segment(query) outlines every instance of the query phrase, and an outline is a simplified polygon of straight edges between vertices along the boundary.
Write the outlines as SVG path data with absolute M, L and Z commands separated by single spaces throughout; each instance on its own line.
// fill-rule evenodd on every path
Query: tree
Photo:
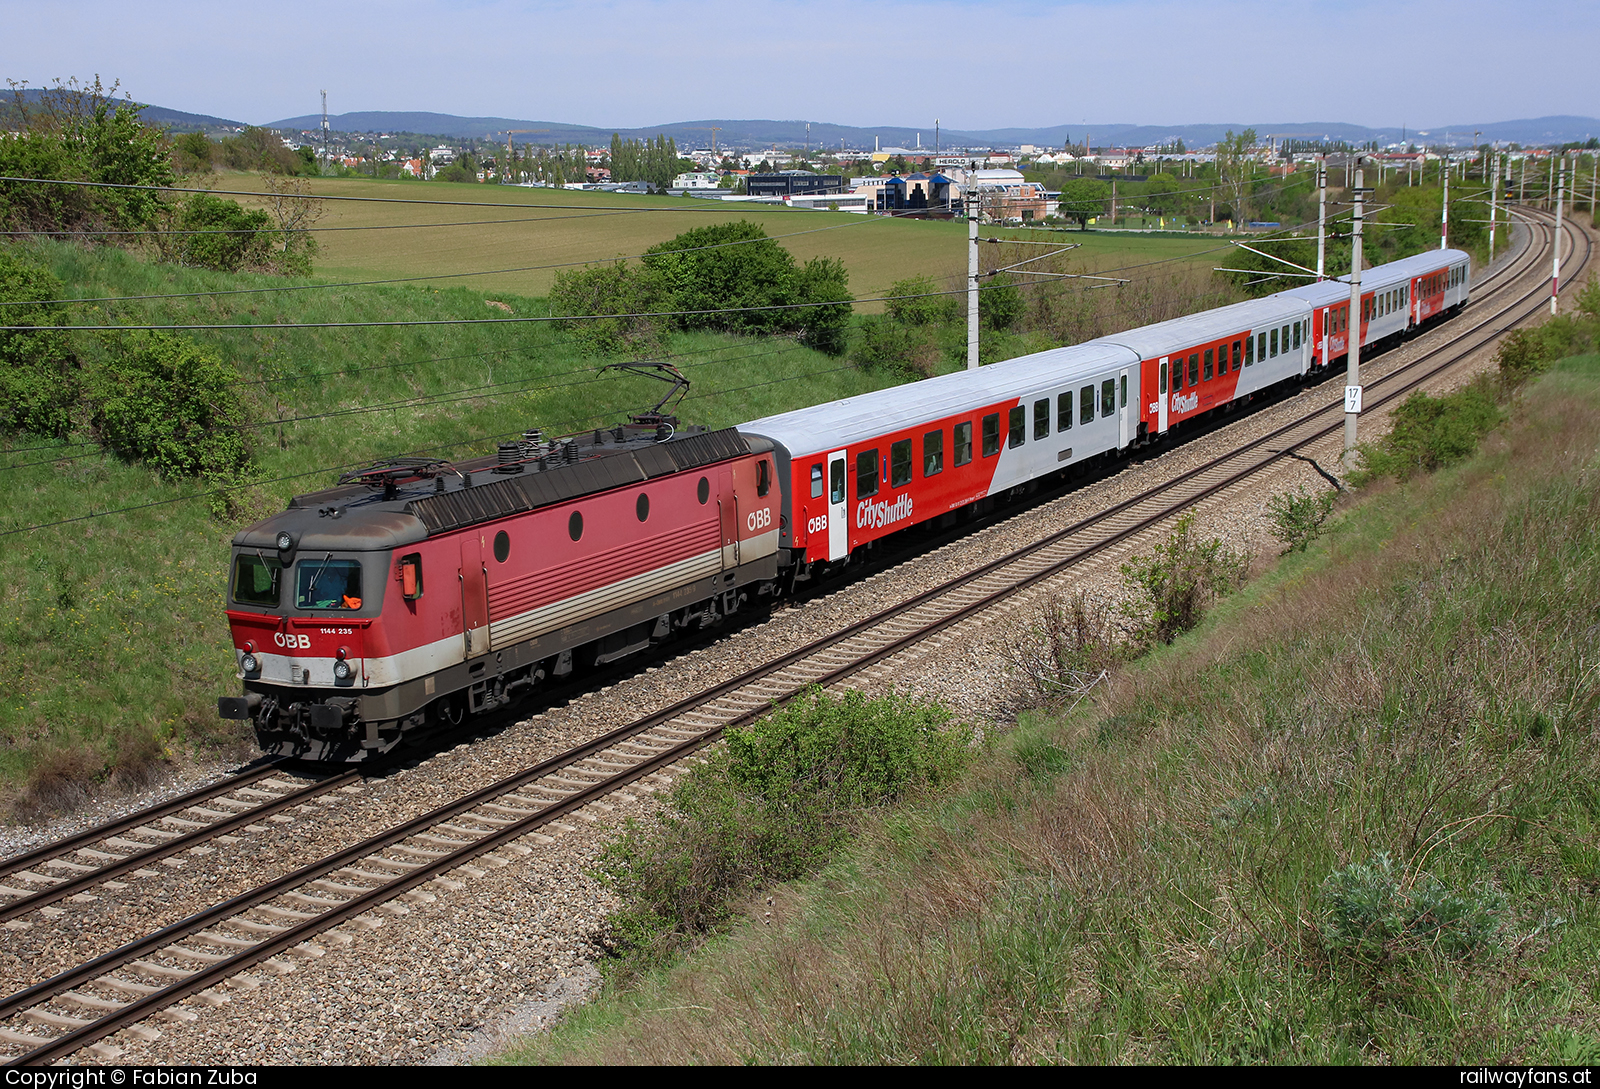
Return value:
M 1252 151 L 1257 141 L 1257 133 L 1252 127 L 1236 134 L 1230 129 L 1216 146 L 1216 161 L 1219 184 L 1228 196 L 1227 202 L 1240 222 L 1246 218 L 1245 198 L 1248 187 L 1247 165 Z
M 954 324 L 960 321 L 962 303 L 955 298 L 940 292 L 934 280 L 930 276 L 918 275 L 893 283 L 886 293 L 886 309 L 890 317 L 901 323 L 916 326 Z
M 560 322 L 560 327 L 568 331 L 591 353 L 645 356 L 664 352 L 668 319 L 658 318 L 652 312 L 663 308 L 666 292 L 661 276 L 652 270 L 628 266 L 624 261 L 618 261 L 609 266 L 557 272 L 550 294 L 552 314 L 572 318 L 593 315 L 607 315 Z
M 1170 216 L 1178 214 L 1181 210 L 1183 201 L 1182 188 L 1178 180 L 1169 174 L 1158 174 L 1148 181 L 1144 195 L 1145 207 L 1152 213 L 1159 216 Z
M 1060 217 L 1077 221 L 1085 230 L 1088 220 L 1106 214 L 1111 189 L 1106 183 L 1090 178 L 1073 178 L 1064 183 L 1061 189 L 1058 207 Z
M 270 222 L 268 214 L 259 210 L 246 210 L 236 202 L 203 193 L 197 193 L 168 208 L 167 228 L 156 232 L 156 244 L 163 260 L 187 267 L 198 267 L 227 272 L 264 266 L 268 259 L 270 243 L 266 230 Z
M 816 306 L 798 311 L 802 341 L 812 347 L 831 356 L 841 356 L 846 351 L 852 299 L 848 285 L 848 272 L 841 259 L 819 256 L 809 261 L 795 272 L 795 293 L 797 303 L 833 303 L 838 305 Z

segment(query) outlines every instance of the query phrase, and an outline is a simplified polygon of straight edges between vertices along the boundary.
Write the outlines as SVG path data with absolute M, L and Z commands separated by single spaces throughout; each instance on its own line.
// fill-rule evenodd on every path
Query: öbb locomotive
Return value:
M 286 511 L 240 531 L 233 541 L 228 613 L 244 695 L 218 701 L 223 717 L 251 720 L 263 751 L 318 761 L 356 761 L 387 751 L 407 736 L 510 703 L 545 681 L 645 650 L 685 629 L 707 626 L 837 567 L 891 533 L 934 522 L 947 526 L 1088 462 L 1168 439 L 1209 413 L 1342 365 L 1351 331 L 1348 284 L 1326 281 L 1112 336 L 761 419 L 720 431 L 679 429 L 672 418 L 643 413 L 621 427 L 549 441 L 533 430 L 490 457 L 456 464 L 408 458 L 347 475 L 334 489 L 297 497 Z M 1364 349 L 1392 343 L 1459 310 L 1470 298 L 1470 261 L 1462 251 L 1437 250 L 1365 271 L 1358 327 Z

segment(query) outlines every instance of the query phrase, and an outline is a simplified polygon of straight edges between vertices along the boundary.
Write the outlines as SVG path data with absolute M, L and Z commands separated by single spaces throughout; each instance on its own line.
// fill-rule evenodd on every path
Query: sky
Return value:
M 257 124 L 319 111 L 324 88 L 330 111 L 415 110 L 632 128 L 702 118 L 801 119 L 862 126 L 891 125 L 969 130 L 1104 123 L 1171 124 L 1324 121 L 1417 128 L 1564 114 L 1600 116 L 1600 82 L 1586 76 L 1587 59 L 1600 47 L 1600 4 L 1577 2 L 1218 0 L 1202 4 L 1144 0 L 1084 2 L 874 2 L 870 0 L 592 0 L 582 3 L 536 3 L 511 0 L 393 0 L 384 3 L 91 0 L 1 0 L 0 74 L 38 87 L 66 77 L 115 79 L 139 101 Z

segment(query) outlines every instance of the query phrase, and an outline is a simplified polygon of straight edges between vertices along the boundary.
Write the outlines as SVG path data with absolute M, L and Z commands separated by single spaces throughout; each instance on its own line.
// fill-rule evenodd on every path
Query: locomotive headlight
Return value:
M 255 673 L 259 671 L 260 667 L 259 661 L 254 654 L 246 653 L 241 659 L 241 667 L 244 673 Z
M 333 672 L 336 679 L 342 681 L 350 679 L 352 675 L 352 668 L 348 662 L 344 660 L 338 660 L 334 665 Z
M 282 531 L 276 536 L 275 543 L 279 552 L 287 552 L 292 549 L 294 542 L 293 536 L 287 531 Z

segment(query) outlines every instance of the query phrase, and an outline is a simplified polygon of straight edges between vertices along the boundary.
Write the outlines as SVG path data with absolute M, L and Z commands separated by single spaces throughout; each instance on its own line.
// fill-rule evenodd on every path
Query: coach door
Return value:
M 470 530 L 461 536 L 461 558 L 460 577 L 465 648 L 465 657 L 472 658 L 484 654 L 489 648 L 487 577 L 482 558 L 482 538 L 479 530 Z
M 1164 434 L 1168 431 L 1169 389 L 1169 357 L 1164 356 L 1159 359 L 1158 370 L 1158 434 Z
M 828 560 L 839 560 L 849 555 L 849 538 L 847 486 L 847 452 L 842 450 L 828 454 L 829 511 L 828 516 Z
M 1119 402 L 1119 449 L 1125 449 L 1129 446 L 1131 428 L 1130 423 L 1129 370 L 1125 368 L 1120 371 L 1118 392 Z

